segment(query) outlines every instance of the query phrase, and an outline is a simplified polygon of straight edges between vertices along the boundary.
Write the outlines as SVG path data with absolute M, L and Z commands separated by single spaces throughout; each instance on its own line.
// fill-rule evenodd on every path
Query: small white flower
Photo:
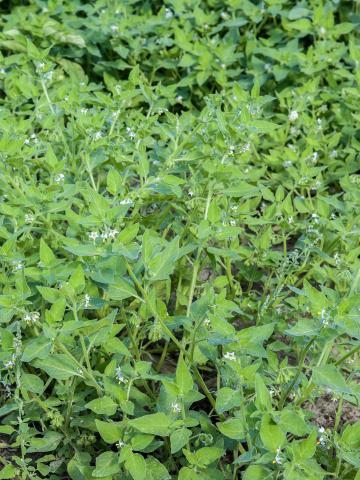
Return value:
M 118 448 L 121 448 L 125 446 L 126 445 L 124 441 L 120 440 L 119 440 L 117 444 Z
M 90 239 L 95 241 L 99 236 L 99 233 L 97 231 L 93 231 L 89 233 L 88 236 Z
M 324 427 L 320 427 L 318 430 L 319 433 L 321 434 L 325 432 L 325 428 Z
M 165 8 L 165 18 L 167 19 L 171 19 L 173 17 L 173 13 L 171 9 L 167 8 Z
M 118 31 L 118 26 L 114 25 L 111 25 L 110 28 L 110 30 L 114 33 Z
M 122 372 L 121 367 L 118 366 L 115 371 L 115 376 L 119 383 L 123 383 L 125 384 L 127 383 L 127 379 L 125 377 Z
M 339 266 L 341 262 L 340 254 L 337 252 L 335 253 L 333 259 L 334 257 L 335 265 L 338 266 Z
M 171 405 L 171 409 L 173 413 L 177 413 L 181 412 L 181 407 L 179 403 L 175 402 L 174 401 Z
M 10 361 L 4 362 L 4 368 L 8 369 L 12 369 L 15 365 L 15 362 L 12 360 L 8 360 Z
M 120 200 L 120 205 L 128 205 L 133 203 L 131 199 L 127 198 L 123 199 L 121 202 Z
M 318 159 L 318 154 L 319 156 L 318 152 L 314 152 L 312 155 L 312 162 L 315 163 L 316 163 Z
M 288 118 L 290 122 L 293 122 L 297 120 L 299 116 L 298 112 L 295 110 L 291 110 L 293 111 L 290 111 Z
M 178 103 L 182 103 L 183 99 L 184 98 L 180 95 L 179 94 L 176 98 L 176 100 Z
M 278 464 L 282 464 L 281 453 L 281 447 L 278 447 L 276 452 L 276 456 L 274 462 L 274 463 Z
M 87 108 L 81 108 L 80 111 L 80 113 L 86 115 L 88 113 L 89 109 Z
M 136 137 L 136 133 L 129 127 L 127 127 L 126 130 L 127 133 L 130 138 L 133 139 Z
M 311 217 L 314 222 L 314 223 L 319 224 L 320 220 L 318 215 L 315 213 L 314 212 L 311 216 Z
M 86 294 L 85 293 L 84 300 L 84 308 L 88 308 L 90 305 L 90 295 Z
M 103 133 L 100 131 L 96 131 L 98 132 L 95 132 L 93 137 L 95 141 L 97 141 L 103 137 Z
M 292 161 L 288 160 L 284 162 L 283 163 L 284 168 L 288 168 L 292 166 L 293 165 Z
M 39 321 L 40 317 L 40 313 L 35 311 L 33 312 L 28 312 L 24 314 L 23 319 L 27 324 L 33 324 Z
M 24 144 L 26 145 L 30 145 L 30 140 L 29 139 L 25 139 Z
M 244 153 L 250 150 L 250 143 L 247 143 L 243 145 L 240 150 L 243 154 Z
M 205 327 L 206 327 L 208 328 L 211 324 L 210 320 L 208 319 L 209 318 L 205 319 L 203 323 Z
M 234 220 L 230 220 L 230 224 L 231 226 L 235 226 L 236 225 L 236 221 Z
M 226 352 L 223 356 L 224 359 L 227 360 L 232 360 L 232 361 L 236 360 L 236 357 L 235 352 Z
M 294 220 L 292 216 L 289 216 L 288 219 L 288 223 L 289 225 L 293 224 Z
M 117 229 L 110 229 L 108 232 L 108 238 L 113 239 L 116 237 L 119 232 Z
M 326 30 L 322 25 L 319 30 L 320 35 L 323 36 L 326 34 Z
M 34 215 L 30 214 L 25 214 L 25 223 L 31 223 L 33 222 L 35 218 Z
M 55 175 L 54 180 L 57 183 L 62 183 L 64 181 L 65 177 L 66 176 L 62 173 L 58 173 L 60 174 Z
M 190 190 L 189 189 L 188 195 L 191 197 L 194 195 L 194 192 Z
M 336 158 L 338 154 L 337 150 L 333 149 L 330 153 L 330 158 Z
M 24 269 L 24 263 L 21 261 L 16 261 L 14 262 L 13 263 L 13 272 L 14 272 Z
M 103 232 L 100 234 L 100 237 L 104 242 L 107 238 L 108 240 L 108 234 L 107 232 Z
M 223 12 L 220 13 L 220 17 L 224 20 L 228 19 L 229 17 L 228 13 L 223 11 Z

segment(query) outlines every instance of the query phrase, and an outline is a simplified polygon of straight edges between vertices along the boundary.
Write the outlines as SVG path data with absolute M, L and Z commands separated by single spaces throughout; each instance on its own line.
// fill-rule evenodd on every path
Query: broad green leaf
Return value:
M 225 421 L 217 423 L 217 427 L 222 434 L 232 439 L 236 440 L 240 440 L 245 437 L 246 431 L 243 420 L 239 418 L 230 418 Z
M 182 354 L 179 358 L 176 371 L 176 383 L 179 389 L 180 394 L 183 395 L 187 393 L 193 389 L 193 381 L 191 373 L 184 360 Z
M 53 354 L 46 357 L 47 358 L 38 359 L 32 362 L 32 365 L 37 368 L 44 370 L 50 377 L 59 380 L 67 380 L 73 376 L 77 376 L 82 377 L 82 373 L 79 368 L 77 364 L 65 354 Z
M 96 469 L 92 472 L 92 476 L 96 478 L 109 477 L 116 474 L 120 471 L 120 467 L 118 459 L 118 456 L 115 452 L 107 451 L 102 453 L 96 457 Z
M 103 397 L 98 398 L 91 401 L 86 404 L 85 403 L 85 407 L 91 410 L 95 413 L 99 415 L 106 415 L 110 416 L 115 414 L 117 407 L 116 403 L 112 400 L 112 398 L 107 396 L 103 396 Z
M 171 449 L 171 453 L 173 454 L 177 452 L 183 448 L 186 444 L 191 436 L 191 430 L 185 428 L 181 428 L 171 433 L 170 437 Z
M 134 480 L 145 480 L 147 477 L 146 464 L 145 460 L 141 455 L 136 453 L 128 452 L 128 454 L 125 462 L 125 466 Z
M 102 438 L 106 443 L 113 444 L 119 442 L 123 431 L 123 425 L 118 422 L 106 422 L 96 419 L 95 421 L 97 429 L 100 434 Z
M 284 433 L 281 428 L 272 421 L 270 415 L 265 414 L 262 419 L 260 430 L 260 436 L 265 448 L 271 452 L 276 453 L 277 449 L 283 447 L 286 442 L 286 437 Z
M 143 416 L 133 419 L 128 422 L 130 426 L 143 433 L 152 434 L 162 436 L 166 436 L 170 435 L 171 431 L 170 427 L 172 422 L 172 420 L 163 413 L 159 412 L 160 413 L 151 414 Z

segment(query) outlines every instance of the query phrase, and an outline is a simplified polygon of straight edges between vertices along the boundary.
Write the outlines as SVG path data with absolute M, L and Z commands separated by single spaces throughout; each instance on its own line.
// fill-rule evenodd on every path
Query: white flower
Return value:
M 110 28 L 113 33 L 114 33 L 118 31 L 118 26 L 114 25 L 111 25 Z
M 291 216 L 289 217 L 288 218 L 288 223 L 290 226 L 293 222 L 294 221 L 292 216 Z
M 326 30 L 322 25 L 319 30 L 320 35 L 323 36 L 325 35 L 326 31 Z
M 220 13 L 220 17 L 224 20 L 228 19 L 229 17 L 228 13 L 223 11 L 223 12 Z
M 336 266 L 340 266 L 339 265 L 341 262 L 340 254 L 337 252 L 335 253 L 333 258 L 334 258 L 335 264 Z
M 93 137 L 95 141 L 96 141 L 103 137 L 103 133 L 100 131 L 96 131 L 98 132 L 95 132 Z
M 171 9 L 167 8 L 165 8 L 165 18 L 167 19 L 171 19 L 173 17 L 173 13 Z
M 173 413 L 177 413 L 181 412 L 181 407 L 179 403 L 175 402 L 174 401 L 171 405 L 171 409 Z
M 321 434 L 325 432 L 325 428 L 324 427 L 320 427 L 318 430 L 319 433 Z
M 25 139 L 24 144 L 26 145 L 30 145 L 30 140 L 29 139 Z
M 293 165 L 292 161 L 288 160 L 284 162 L 283 163 L 284 168 L 288 168 L 292 166 Z
M 121 367 L 118 366 L 115 371 L 115 376 L 119 383 L 123 383 L 125 384 L 127 383 L 127 379 L 125 377 L 122 372 Z
M 13 263 L 13 272 L 14 272 L 24 269 L 24 263 L 21 261 L 16 261 L 14 262 Z
M 190 190 L 189 189 L 188 195 L 191 197 L 194 195 L 194 192 Z
M 180 95 L 179 94 L 176 98 L 176 100 L 179 104 L 180 103 L 183 101 L 183 97 Z
M 236 356 L 234 352 L 226 352 L 223 356 L 224 359 L 227 360 L 232 360 L 232 361 L 236 360 Z
M 129 127 L 127 127 L 126 130 L 127 133 L 130 138 L 133 139 L 136 137 L 136 133 Z
M 125 446 L 125 442 L 121 440 L 119 440 L 117 444 L 118 448 L 121 448 Z
M 243 145 L 240 150 L 243 154 L 244 153 L 250 150 L 250 143 L 247 143 Z
M 120 200 L 120 205 L 128 205 L 133 203 L 131 199 L 127 198 L 123 199 L 121 202 Z
M 299 116 L 298 112 L 296 110 L 292 110 L 292 112 L 291 110 L 288 117 L 289 121 L 293 122 L 297 120 Z
M 4 362 L 4 368 L 8 369 L 12 369 L 15 365 L 15 364 L 14 360 L 10 360 L 6 362 Z
M 314 212 L 311 216 L 311 217 L 314 222 L 314 223 L 319 224 L 319 216 L 315 213 Z
M 336 158 L 338 153 L 337 150 L 333 149 L 330 153 L 330 158 Z
M 119 232 L 117 229 L 110 229 L 108 232 L 108 238 L 113 239 L 116 237 Z
M 274 463 L 281 464 L 282 464 L 281 453 L 281 447 L 278 447 L 276 452 L 276 456 L 274 462 Z
M 209 327 L 211 323 L 209 319 L 205 319 L 203 323 L 205 327 Z
M 230 224 L 231 226 L 235 226 L 236 225 L 236 221 L 234 220 L 230 220 Z
M 55 175 L 54 180 L 56 183 L 60 183 L 64 181 L 65 175 L 62 173 Z
M 88 308 L 90 305 L 90 295 L 86 294 L 85 293 L 84 300 L 84 308 Z
M 39 321 L 40 317 L 40 313 L 35 311 L 33 312 L 28 312 L 24 314 L 23 319 L 27 324 L 33 324 Z
M 89 233 L 88 236 L 90 239 L 95 241 L 99 236 L 99 233 L 97 231 L 93 231 Z
M 320 320 L 322 325 L 326 327 L 327 326 L 329 326 L 330 313 L 324 308 L 322 308 L 320 316 Z
M 312 162 L 315 163 L 317 162 L 318 158 L 318 152 L 314 152 L 312 155 Z
M 35 218 L 34 215 L 30 214 L 25 214 L 25 222 L 27 223 L 31 223 L 33 222 Z

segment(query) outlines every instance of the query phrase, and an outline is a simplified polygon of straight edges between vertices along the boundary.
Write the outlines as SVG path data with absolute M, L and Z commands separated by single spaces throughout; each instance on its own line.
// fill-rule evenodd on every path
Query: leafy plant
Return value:
M 0 465 L 0 479 L 20 479 L 185 480 L 284 479 L 288 480 L 359 479 L 359 352 L 360 348 L 359 173 L 359 16 L 356 2 L 209 2 L 202 1 L 136 2 L 34 1 L 2 4 L 0 43 L 0 156 L 0 290 Z M 331 421 L 322 425 L 318 404 L 325 397 L 334 406 Z

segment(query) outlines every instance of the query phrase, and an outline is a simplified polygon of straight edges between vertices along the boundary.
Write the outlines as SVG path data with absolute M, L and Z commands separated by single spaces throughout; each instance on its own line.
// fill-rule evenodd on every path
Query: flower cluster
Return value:
M 40 313 L 35 311 L 33 312 L 28 312 L 24 314 L 23 319 L 28 325 L 34 324 L 38 322 L 40 319 Z

